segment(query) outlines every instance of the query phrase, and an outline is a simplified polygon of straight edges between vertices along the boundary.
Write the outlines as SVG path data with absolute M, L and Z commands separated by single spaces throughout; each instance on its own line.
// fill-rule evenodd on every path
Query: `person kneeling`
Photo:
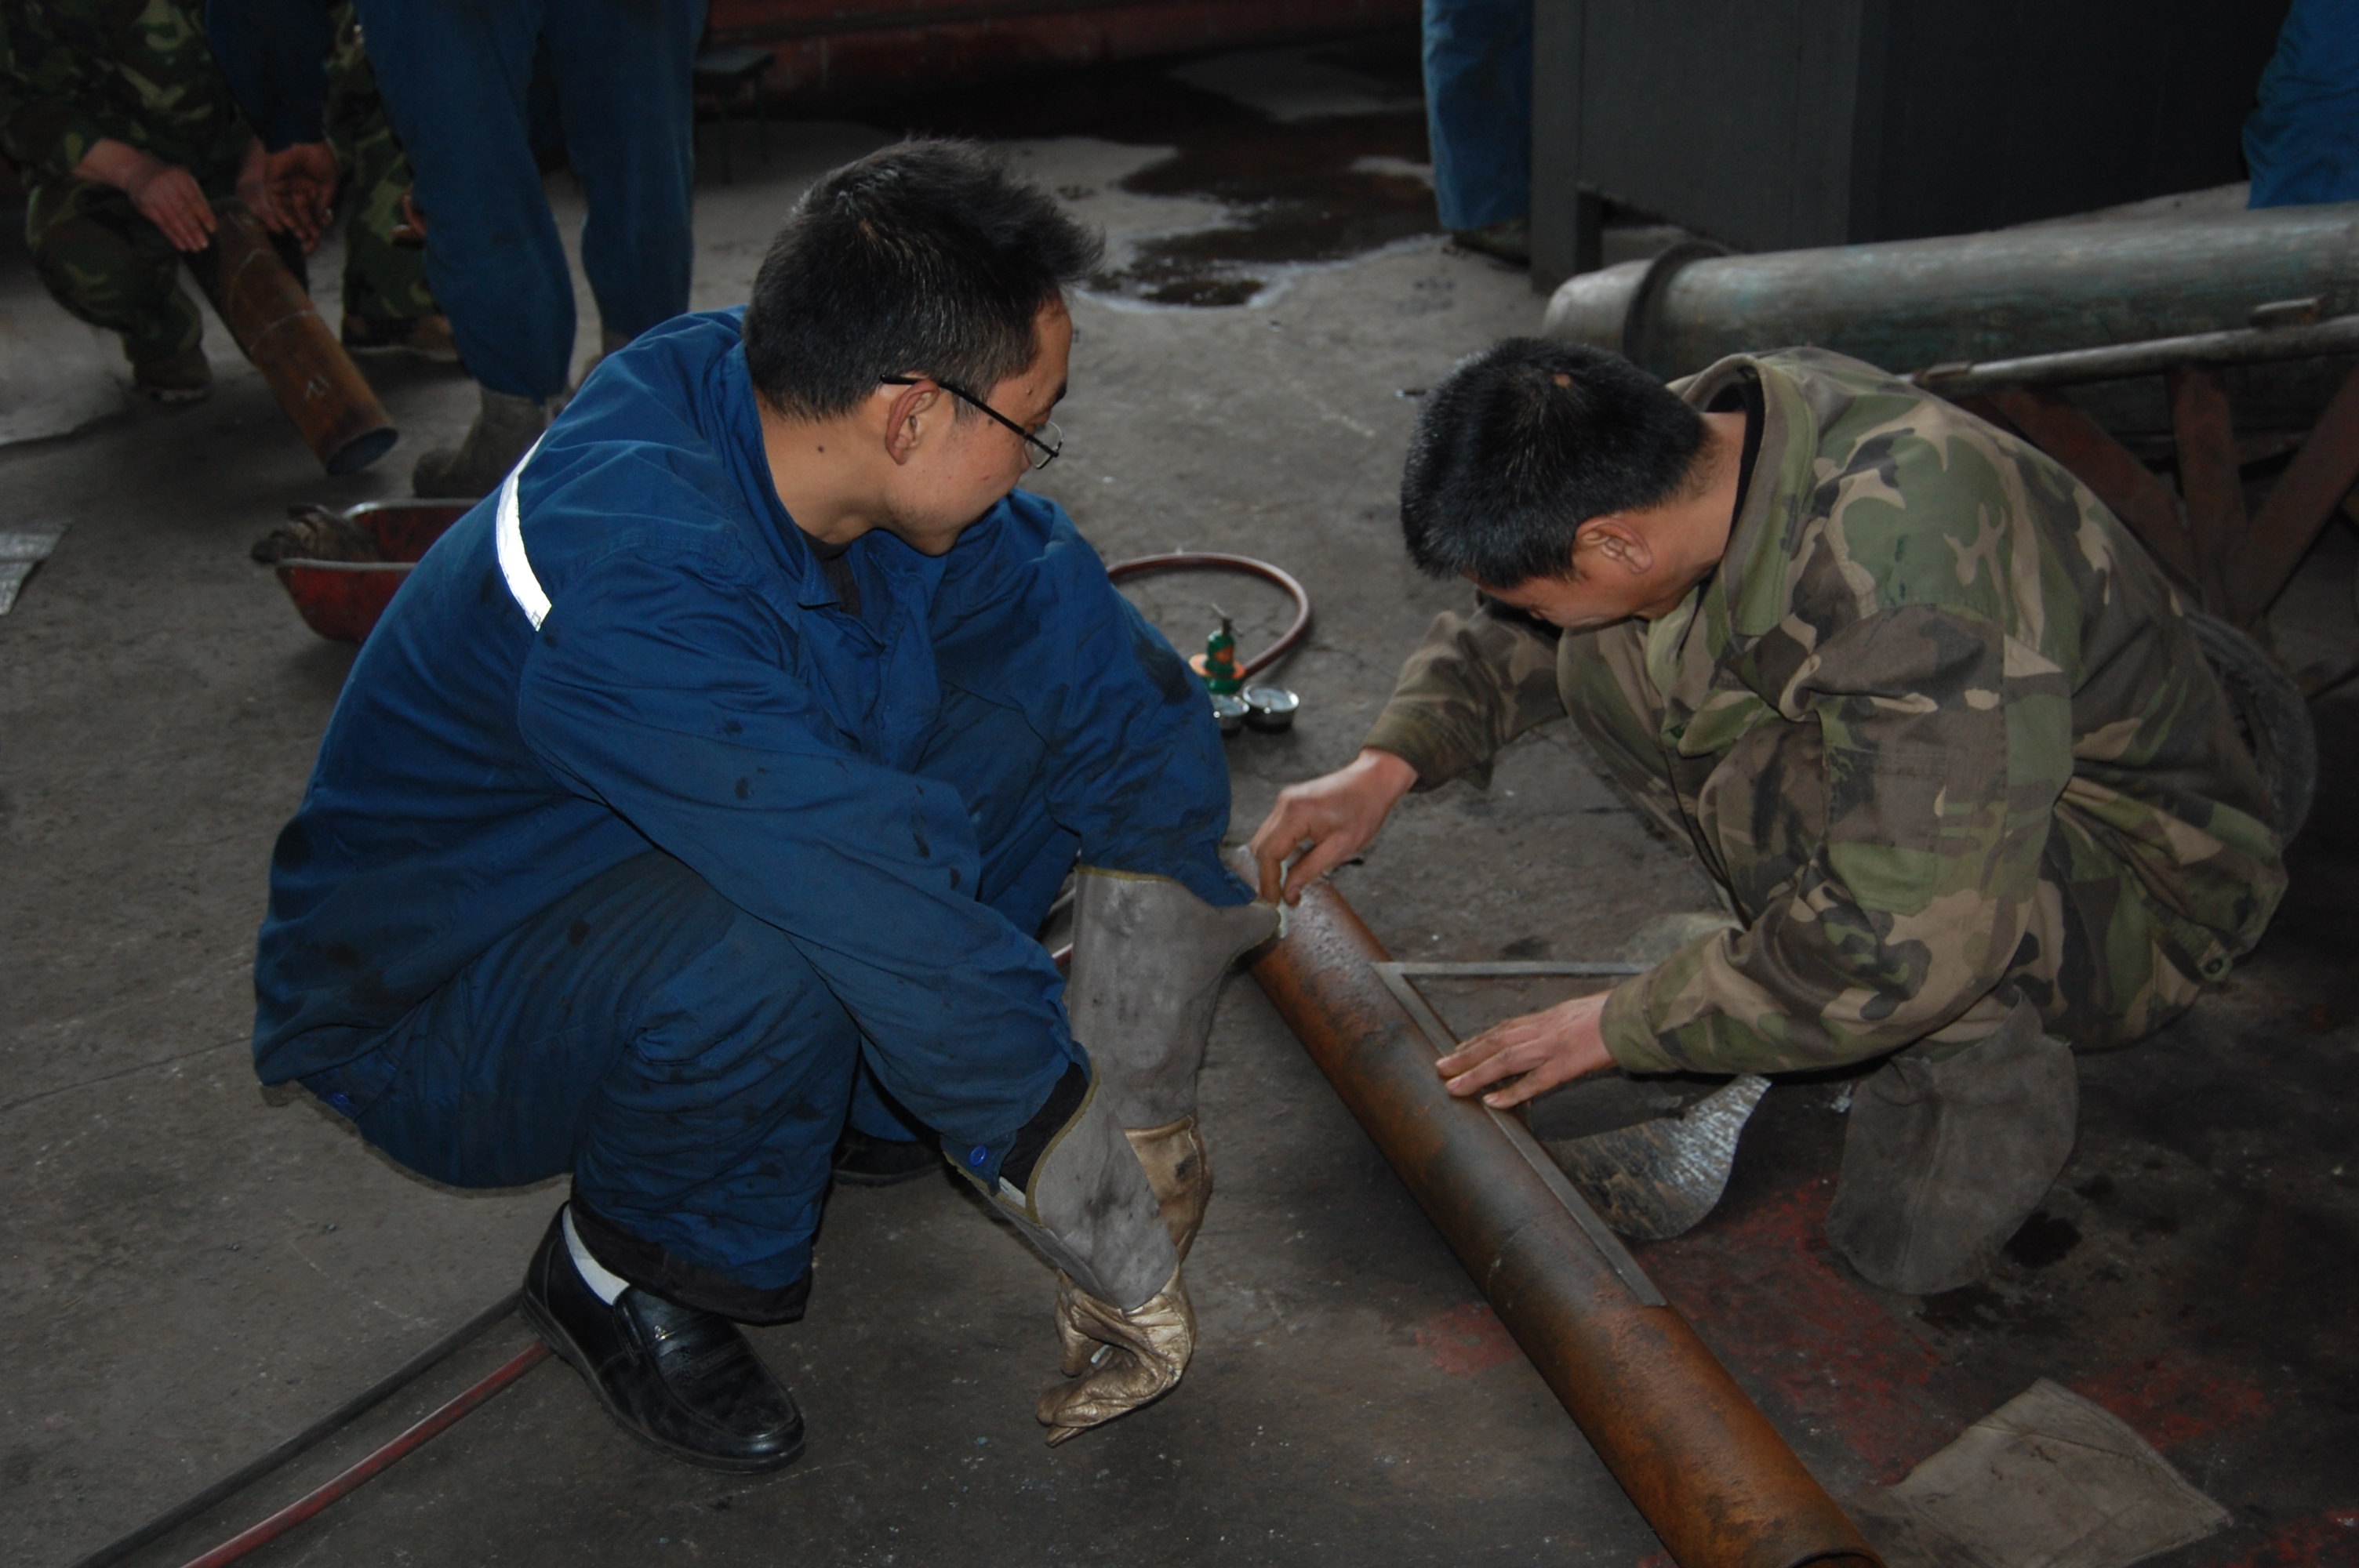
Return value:
M 1621 358 L 1562 342 L 1511 340 L 1465 362 L 1427 397 L 1402 481 L 1402 523 L 1410 557 L 1430 574 L 1472 579 L 1480 607 L 1438 619 L 1352 765 L 1284 792 L 1253 842 L 1267 898 L 1357 854 L 1408 791 L 1487 773 L 1517 733 L 1569 714 L 1602 764 L 1675 843 L 1691 846 L 1734 921 L 1607 993 L 1495 1025 L 1440 1063 L 1452 1092 L 1504 1108 L 1594 1071 L 1772 1073 L 1882 1062 L 1857 1087 L 1828 1237 L 1866 1280 L 1913 1294 L 1950 1290 L 1981 1277 L 2061 1169 L 2076 1135 L 2076 1049 L 2127 1044 L 2175 1018 L 2258 939 L 2286 885 L 2267 798 L 2224 698 L 2159 571 L 2093 494 L 2038 450 L 1866 363 L 1808 348 L 1732 357 L 1669 389 Z

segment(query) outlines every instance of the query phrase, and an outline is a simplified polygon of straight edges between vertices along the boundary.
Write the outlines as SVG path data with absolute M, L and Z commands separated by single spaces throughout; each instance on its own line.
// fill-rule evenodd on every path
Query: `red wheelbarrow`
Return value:
M 366 638 L 408 576 L 430 546 L 475 503 L 467 501 L 429 499 L 362 503 L 342 513 L 313 505 L 290 510 L 290 521 L 253 546 L 253 558 L 272 567 L 308 627 L 323 637 L 358 643 Z

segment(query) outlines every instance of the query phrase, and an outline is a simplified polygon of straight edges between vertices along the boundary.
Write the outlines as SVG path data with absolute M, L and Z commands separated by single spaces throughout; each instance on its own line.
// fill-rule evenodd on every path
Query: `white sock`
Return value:
M 562 1227 L 570 1254 L 577 1270 L 594 1294 L 606 1303 L 612 1304 L 630 1283 L 603 1266 L 590 1251 L 578 1234 L 568 1205 L 562 1213 Z

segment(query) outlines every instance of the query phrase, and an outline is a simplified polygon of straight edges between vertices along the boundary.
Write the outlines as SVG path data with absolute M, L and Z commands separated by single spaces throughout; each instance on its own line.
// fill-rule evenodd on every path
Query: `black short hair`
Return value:
M 744 319 L 743 338 L 753 384 L 775 410 L 798 417 L 826 418 L 850 411 L 890 375 L 926 374 L 986 398 L 992 386 L 1026 370 L 1037 355 L 1036 321 L 1040 310 L 1090 274 L 1103 255 L 1103 240 L 1068 217 L 1047 193 L 1011 177 L 1000 160 L 970 142 L 914 140 L 892 146 L 830 172 L 806 192 L 773 241 L 758 274 Z
M 1661 383 L 1621 356 L 1572 342 L 1511 338 L 1463 361 L 1427 395 L 1405 464 L 1400 516 L 1408 551 L 1419 568 L 1436 577 L 1466 576 L 1498 589 L 1570 574 L 1572 545 L 1581 524 L 1597 515 L 1649 508 L 1677 497 L 1688 482 L 1706 431 L 1700 415 Z

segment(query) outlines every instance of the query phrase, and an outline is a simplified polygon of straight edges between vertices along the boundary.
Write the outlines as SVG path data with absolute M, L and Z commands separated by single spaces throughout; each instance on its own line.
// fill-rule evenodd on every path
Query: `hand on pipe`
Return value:
M 156 225 L 176 248 L 184 252 L 200 252 L 209 245 L 217 220 L 199 183 L 186 169 L 165 162 L 110 136 L 94 143 L 71 171 L 78 177 L 121 189 L 142 215 Z
M 1303 887 L 1357 853 L 1374 838 L 1397 804 L 1417 783 L 1416 770 L 1403 758 L 1381 750 L 1363 749 L 1353 762 L 1331 774 L 1285 788 L 1248 846 L 1259 872 L 1259 896 L 1264 902 L 1299 903 Z
M 271 232 L 284 232 L 289 226 L 278 209 L 267 175 L 267 156 L 258 137 L 251 140 L 243 157 L 234 189 L 236 197 Z
M 1435 1064 L 1451 1095 L 1462 1098 L 1476 1094 L 1501 1080 L 1521 1074 L 1518 1080 L 1483 1097 L 1485 1104 L 1499 1109 L 1508 1108 L 1558 1086 L 1614 1065 L 1603 1039 L 1599 1022 L 1609 992 L 1576 998 L 1544 1011 L 1506 1020 L 1467 1041 Z
M 277 222 L 265 218 L 266 226 L 294 234 L 307 254 L 314 250 L 333 216 L 333 202 L 340 173 L 334 155 L 325 142 L 299 143 L 266 155 L 264 175 Z
M 1158 1400 L 1178 1384 L 1192 1355 L 1195 1328 L 1191 1305 L 1178 1270 L 1157 1293 L 1136 1308 L 1123 1312 L 1076 1286 L 1060 1272 L 1055 1318 L 1061 1348 L 1061 1368 L 1068 1381 L 1045 1390 L 1036 1407 L 1037 1419 L 1050 1429 L 1047 1441 L 1052 1446 Z

